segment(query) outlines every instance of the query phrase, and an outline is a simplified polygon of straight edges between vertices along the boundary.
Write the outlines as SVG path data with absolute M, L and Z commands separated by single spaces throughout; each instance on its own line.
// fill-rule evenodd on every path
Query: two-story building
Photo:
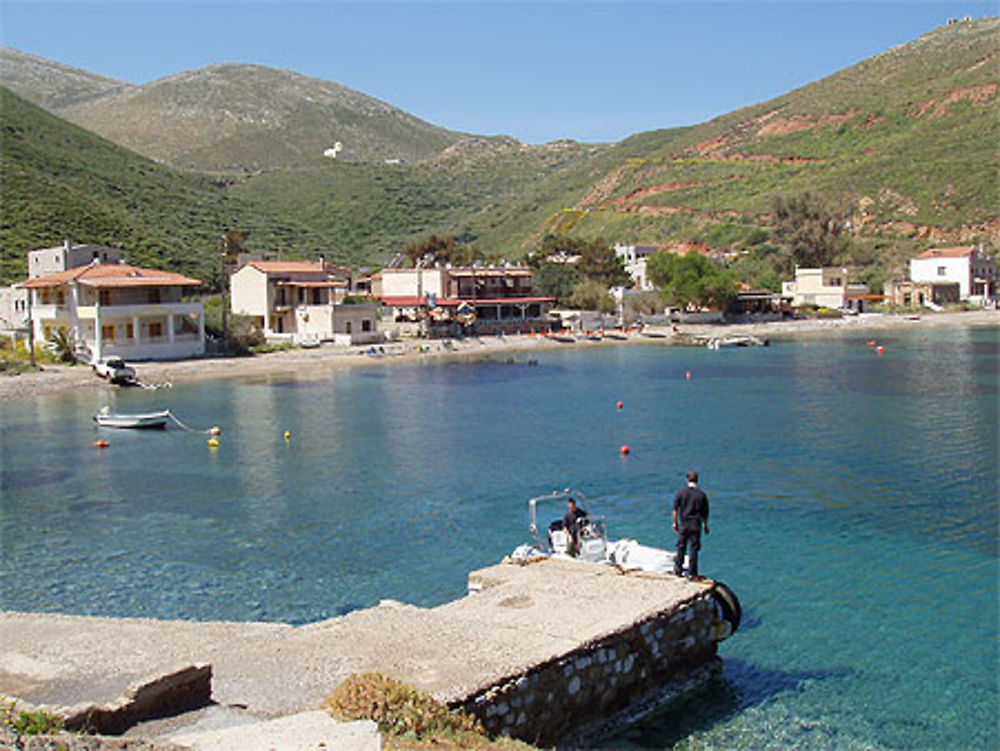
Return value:
M 380 340 L 377 323 L 378 313 L 376 304 L 358 304 L 344 303 L 350 289 L 351 274 L 349 269 L 330 265 L 322 261 L 251 261 L 238 269 L 231 277 L 231 305 L 233 313 L 252 317 L 256 326 L 261 329 L 268 340 L 302 343 L 326 341 L 348 344 L 368 343 Z
M 90 244 L 76 244 L 67 238 L 62 245 L 30 251 L 27 255 L 28 278 L 31 279 L 95 263 L 119 263 L 123 261 L 123 250 Z M 26 334 L 28 325 L 28 302 L 29 292 L 18 285 L 0 288 L 0 332 L 8 332 L 16 334 Z
M 393 310 L 396 320 L 428 321 L 437 328 L 443 330 L 458 324 L 477 333 L 524 331 L 543 328 L 547 325 L 546 314 L 555 298 L 533 295 L 532 270 L 524 267 L 437 267 L 433 268 L 385 268 L 372 277 L 373 295 Z
M 962 246 L 956 247 L 932 248 L 910 260 L 910 281 L 917 283 L 943 284 L 957 283 L 960 300 L 984 304 L 996 293 L 996 259 L 975 246 Z
M 60 329 L 74 338 L 79 356 L 92 361 L 112 355 L 134 360 L 161 359 L 178 359 L 203 355 L 205 350 L 204 313 L 202 302 L 184 302 L 183 295 L 186 290 L 201 285 L 200 281 L 176 273 L 137 267 L 121 263 L 93 263 L 37 276 L 15 286 L 29 293 L 28 313 L 36 339 L 50 339 L 55 330 Z
M 639 291 L 646 291 L 653 290 L 654 286 L 648 278 L 647 271 L 647 264 L 649 257 L 660 251 L 657 246 L 650 246 L 615 244 L 613 249 L 618 257 L 622 259 L 625 270 L 631 277 L 633 281 L 633 289 Z
M 879 301 L 883 298 L 878 295 L 870 295 L 868 285 L 848 282 L 849 269 L 842 267 L 804 268 L 796 267 L 794 280 L 782 282 L 782 298 L 789 301 L 792 307 L 812 306 L 835 309 L 846 309 L 858 312 L 866 312 L 873 301 Z

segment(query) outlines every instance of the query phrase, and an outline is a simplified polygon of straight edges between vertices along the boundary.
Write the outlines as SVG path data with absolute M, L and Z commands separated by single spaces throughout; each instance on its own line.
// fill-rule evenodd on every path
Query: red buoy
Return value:
M 620 410 L 624 409 L 623 408 L 623 402 L 619 400 L 617 403 L 617 408 Z
M 686 374 L 686 379 L 691 381 L 692 375 L 691 371 L 687 371 Z
M 627 445 L 623 445 L 621 448 L 621 454 L 624 456 L 630 454 L 631 448 Z
M 878 346 L 876 350 L 879 355 L 881 355 L 885 353 L 885 347 L 883 346 Z
M 98 440 L 93 443 L 93 446 L 100 448 L 106 448 L 110 445 L 108 441 L 101 439 L 103 440 Z

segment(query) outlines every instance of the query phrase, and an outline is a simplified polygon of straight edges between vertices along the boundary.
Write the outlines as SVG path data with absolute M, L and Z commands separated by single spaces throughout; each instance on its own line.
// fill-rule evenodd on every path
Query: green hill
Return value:
M 228 193 L 224 187 L 204 177 L 178 173 L 128 151 L 52 115 L 0 87 L 0 203 L 4 207 L 0 229 L 0 277 L 5 284 L 26 277 L 26 252 L 59 244 L 66 238 L 125 248 L 134 263 L 175 269 L 211 283 L 217 273 L 217 245 L 221 233 L 229 226 L 252 230 L 250 247 L 300 252 L 324 248 L 325 242 L 305 226 L 277 221 L 266 211 Z
M 269 127 L 215 128 L 224 135 L 214 141 L 194 132 L 188 140 L 161 130 L 162 157 L 204 173 L 244 170 L 215 182 L 149 162 L 5 94 L 3 146 L 5 222 L 0 230 L 5 274 L 18 267 L 17 253 L 71 236 L 79 241 L 114 242 L 207 279 L 221 227 L 251 229 L 251 249 L 316 255 L 356 265 L 384 263 L 409 242 L 433 233 L 475 243 L 494 257 L 519 258 L 549 233 L 666 246 L 693 243 L 719 251 L 748 251 L 752 257 L 782 252 L 771 228 L 773 199 L 814 191 L 848 217 L 852 262 L 880 265 L 883 274 L 898 273 L 907 257 L 928 245 L 981 242 L 1000 247 L 996 145 L 1000 140 L 996 103 L 1000 18 L 955 23 L 783 96 L 695 126 L 642 133 L 617 144 L 589 145 L 565 141 L 530 147 L 512 139 L 466 136 L 430 126 L 374 100 L 351 99 L 357 130 L 336 160 L 320 156 L 335 134 L 310 120 L 303 96 L 318 97 L 332 108 L 343 87 L 257 66 L 217 65 L 134 89 L 82 95 L 85 102 L 66 109 L 80 119 L 105 107 L 129 125 L 115 139 L 140 150 L 149 119 L 184 113 L 189 105 L 208 123 L 257 119 Z M 273 155 L 239 162 L 240 153 Z M 370 105 L 372 116 L 356 114 Z

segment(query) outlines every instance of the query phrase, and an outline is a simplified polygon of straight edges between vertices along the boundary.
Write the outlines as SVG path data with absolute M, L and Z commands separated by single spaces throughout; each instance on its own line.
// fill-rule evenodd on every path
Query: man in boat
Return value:
M 701 529 L 703 524 L 705 533 L 709 535 L 709 504 L 707 496 L 698 486 L 698 473 L 693 470 L 687 472 L 687 485 L 676 494 L 673 503 L 673 530 L 678 533 L 676 555 L 674 562 L 674 575 L 681 576 L 683 572 L 683 564 L 686 552 L 690 549 L 688 575 L 691 579 L 698 579 L 698 555 L 701 544 Z
M 563 518 L 563 526 L 570 538 L 570 547 L 569 551 L 570 555 L 576 556 L 579 552 L 580 546 L 579 539 L 579 535 L 581 520 L 588 516 L 588 512 L 578 507 L 575 499 L 570 497 L 567 502 L 568 508 Z

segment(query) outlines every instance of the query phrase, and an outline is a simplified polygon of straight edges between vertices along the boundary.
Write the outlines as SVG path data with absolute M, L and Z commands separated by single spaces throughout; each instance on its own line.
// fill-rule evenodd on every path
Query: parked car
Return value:
M 97 361 L 92 364 L 92 368 L 97 375 L 108 380 L 113 383 L 129 383 L 136 381 L 136 372 L 131 366 L 127 365 L 123 359 L 119 357 L 106 357 Z

